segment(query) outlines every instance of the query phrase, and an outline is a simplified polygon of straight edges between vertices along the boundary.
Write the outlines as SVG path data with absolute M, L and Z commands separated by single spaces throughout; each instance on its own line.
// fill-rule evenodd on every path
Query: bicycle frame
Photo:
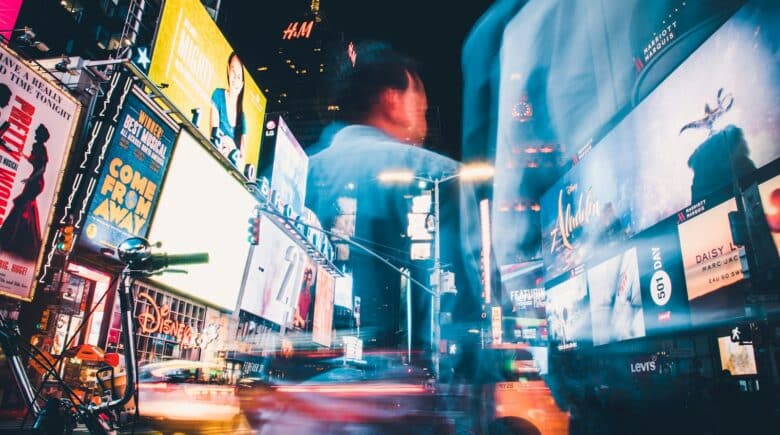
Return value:
M 24 368 L 24 365 L 21 359 L 19 346 L 16 340 L 20 335 L 18 327 L 14 326 L 9 335 L 5 329 L 0 329 L 0 344 L 5 353 L 10 365 L 10 370 L 27 406 L 35 417 L 40 413 L 41 409 L 35 398 L 36 396 L 29 378 Z

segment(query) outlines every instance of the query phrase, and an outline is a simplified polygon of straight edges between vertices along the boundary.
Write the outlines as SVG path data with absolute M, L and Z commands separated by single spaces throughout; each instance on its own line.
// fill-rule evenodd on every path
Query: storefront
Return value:
M 201 360 L 203 350 L 199 344 L 202 332 L 206 324 L 207 306 L 144 283 L 134 283 L 135 303 L 134 314 L 137 320 L 136 343 L 137 360 L 141 363 L 172 359 Z M 121 352 L 121 319 L 118 300 L 115 304 L 108 330 L 106 348 L 110 352 Z

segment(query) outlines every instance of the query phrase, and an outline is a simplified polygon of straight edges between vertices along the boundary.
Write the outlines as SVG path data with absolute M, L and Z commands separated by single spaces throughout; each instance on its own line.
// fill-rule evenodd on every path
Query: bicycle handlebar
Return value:
M 171 255 L 163 253 L 158 254 L 152 254 L 137 266 L 145 270 L 154 271 L 160 270 L 172 266 L 208 263 L 209 259 L 209 253 L 179 254 L 175 254 Z

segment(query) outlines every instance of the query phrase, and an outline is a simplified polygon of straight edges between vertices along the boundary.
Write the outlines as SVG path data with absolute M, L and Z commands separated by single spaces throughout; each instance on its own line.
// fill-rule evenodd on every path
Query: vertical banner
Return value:
M 254 179 L 260 148 L 262 127 L 266 106 L 266 98 L 199 0 L 166 0 L 161 17 L 148 75 L 155 83 L 164 83 L 168 85 L 163 91 L 185 116 L 194 111 L 199 111 L 198 128 L 241 174 L 250 179 Z
M 85 221 L 85 237 L 79 239 L 89 249 L 98 252 L 103 248 L 113 249 L 126 238 L 134 236 L 145 237 L 147 232 L 163 178 L 176 136 L 175 130 L 169 126 L 135 94 L 129 94 L 105 157 L 105 163 Z
M 57 193 L 81 108 L 77 101 L 24 63 L 5 46 L 0 46 L 0 294 L 24 300 L 31 300 L 33 296 L 33 284 L 48 235 Z
M 333 303 L 334 299 L 335 281 L 333 276 L 320 267 L 317 274 L 317 296 L 315 301 L 314 318 L 312 337 L 312 341 L 327 347 L 330 347 L 332 339 Z

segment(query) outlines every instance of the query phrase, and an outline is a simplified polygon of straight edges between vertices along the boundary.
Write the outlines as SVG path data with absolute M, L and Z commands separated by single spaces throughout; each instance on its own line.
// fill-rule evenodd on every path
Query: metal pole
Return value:
M 440 202 L 440 197 L 439 184 L 442 180 L 437 178 L 434 182 L 434 227 L 435 231 L 434 238 L 434 269 L 435 283 L 432 308 L 433 312 L 432 320 L 434 330 L 432 346 L 432 359 L 434 376 L 438 381 L 439 375 L 439 345 L 441 332 L 440 329 L 440 306 L 441 284 L 440 241 Z

